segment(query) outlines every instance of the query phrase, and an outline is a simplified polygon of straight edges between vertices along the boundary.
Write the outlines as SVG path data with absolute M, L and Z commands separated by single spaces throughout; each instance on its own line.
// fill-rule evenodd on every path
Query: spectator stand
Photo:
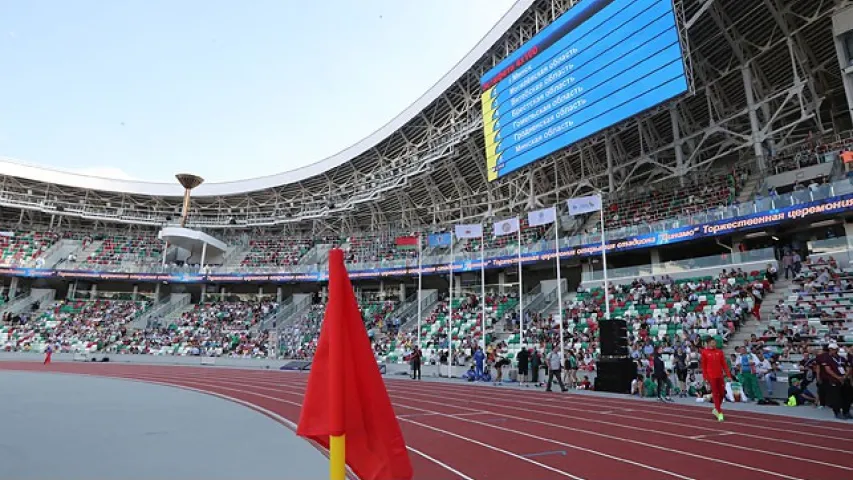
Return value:
M 708 172 L 689 179 L 687 185 L 682 185 L 678 179 L 673 179 L 644 188 L 631 190 L 631 193 L 622 194 L 618 193 L 605 199 L 605 219 L 608 230 L 635 225 L 653 223 L 681 216 L 688 216 L 710 209 L 733 204 L 742 185 L 739 171 L 728 171 Z
M 43 352 L 49 344 L 58 352 L 109 352 L 113 346 L 128 336 L 128 324 L 150 307 L 151 302 L 145 299 L 135 301 L 124 295 L 105 292 L 91 299 L 83 298 L 52 302 L 19 321 L 5 326 L 0 334 L 0 343 L 6 351 L 26 351 Z
M 783 374 L 792 375 L 803 373 L 800 363 L 804 354 L 814 355 L 830 342 L 837 343 L 849 352 L 853 346 L 853 267 L 850 262 L 851 253 L 846 244 L 847 239 L 842 239 L 843 243 L 836 241 L 812 242 L 811 248 L 814 253 L 803 263 L 801 271 L 797 274 L 783 300 L 774 305 L 771 319 L 760 334 L 749 340 L 749 346 L 756 346 L 776 357 Z
M 634 358 L 642 363 L 646 346 L 663 346 L 667 365 L 672 366 L 672 355 L 680 346 L 697 360 L 700 340 L 707 335 L 716 336 L 722 344 L 752 312 L 754 304 L 753 290 L 765 288 L 764 268 L 776 261 L 771 249 L 619 269 L 609 269 L 612 316 L 627 319 Z M 602 288 L 594 286 L 601 283 L 601 272 L 586 272 L 576 295 L 566 295 L 563 314 L 565 342 L 568 350 L 578 358 L 581 370 L 593 371 L 600 351 L 598 347 L 598 323 L 604 316 Z M 550 351 L 552 345 L 559 344 L 559 326 L 552 311 L 527 311 L 525 325 L 525 342 L 529 348 L 536 348 L 540 353 Z M 506 357 L 513 361 L 520 347 L 518 334 L 507 338 Z
M 221 294 L 206 295 L 202 303 L 192 306 L 175 317 L 165 319 L 166 324 L 155 325 L 134 333 L 117 348 L 118 353 L 138 353 L 158 355 L 203 356 L 213 357 L 226 356 L 245 358 L 265 358 L 271 355 L 270 346 L 270 331 L 254 328 L 266 318 L 275 314 L 279 306 L 272 298 L 253 295 L 230 295 L 223 301 Z
M 38 260 L 59 238 L 58 234 L 50 232 L 32 231 L 2 231 L 0 234 L 0 267 L 36 267 L 40 266 Z
M 474 291 L 463 291 L 461 297 L 453 297 L 453 317 L 452 332 L 450 329 L 448 296 L 444 294 L 439 295 L 439 300 L 430 312 L 426 313 L 421 325 L 421 341 L 425 364 L 446 363 L 450 345 L 448 336 L 452 336 L 455 365 L 464 365 L 470 361 L 473 347 L 479 346 L 482 334 L 480 296 Z M 491 291 L 486 294 L 486 344 L 500 343 L 493 337 L 496 322 L 509 316 L 517 316 L 518 301 L 517 292 L 506 294 Z M 376 344 L 375 349 L 380 360 L 387 363 L 405 363 L 417 339 L 417 331 L 402 331 L 384 344 Z
M 248 249 L 240 265 L 250 269 L 274 266 L 278 267 L 287 266 L 293 266 L 299 264 L 301 259 L 314 247 L 314 241 L 310 239 L 291 236 L 265 236 L 252 238 L 248 243 Z
M 162 261 L 162 242 L 153 235 L 141 233 L 134 235 L 98 235 L 84 240 L 81 251 L 85 264 L 94 269 L 99 266 L 110 265 L 120 266 L 125 265 L 142 265 L 156 263 Z

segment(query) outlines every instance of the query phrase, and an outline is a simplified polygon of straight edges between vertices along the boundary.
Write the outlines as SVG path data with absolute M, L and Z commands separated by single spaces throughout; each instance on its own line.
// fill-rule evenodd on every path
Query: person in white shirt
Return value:
M 775 367 L 774 366 L 770 359 L 765 357 L 759 364 L 758 369 L 759 375 L 762 380 L 764 380 L 767 390 L 767 395 L 770 396 L 773 390 L 773 385 L 776 379 Z
M 561 372 L 562 365 L 561 356 L 556 346 L 555 345 L 547 358 L 547 362 L 549 373 L 546 389 L 548 392 L 552 391 L 552 383 L 555 377 L 563 392 L 568 391 L 562 379 Z

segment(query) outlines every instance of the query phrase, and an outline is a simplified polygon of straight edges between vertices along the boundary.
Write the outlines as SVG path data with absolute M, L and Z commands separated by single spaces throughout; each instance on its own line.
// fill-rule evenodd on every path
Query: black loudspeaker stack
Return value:
M 601 355 L 608 357 L 615 356 L 619 357 L 623 356 L 627 357 L 630 353 L 629 350 L 627 326 L 626 321 L 619 319 L 605 320 L 599 323 Z
M 601 391 L 630 394 L 630 387 L 637 371 L 636 366 L 630 357 L 628 338 L 627 325 L 625 321 L 620 319 L 604 320 L 599 323 L 600 333 L 600 346 L 601 352 L 597 366 L 597 373 L 595 383 L 595 390 Z
M 597 363 L 597 375 L 595 381 L 595 390 L 616 393 L 630 394 L 631 384 L 637 373 L 637 367 L 630 357 L 625 358 L 614 358 L 600 359 Z

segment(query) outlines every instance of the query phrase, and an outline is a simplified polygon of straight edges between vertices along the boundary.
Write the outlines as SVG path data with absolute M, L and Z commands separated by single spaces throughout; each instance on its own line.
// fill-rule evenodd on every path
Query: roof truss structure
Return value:
M 694 89 L 693 94 L 662 106 L 554 154 L 491 184 L 486 178 L 478 77 L 571 7 L 579 0 L 538 0 L 468 72 L 411 121 L 374 148 L 342 166 L 294 184 L 228 197 L 193 197 L 189 225 L 207 229 L 278 229 L 315 235 L 361 231 L 410 230 L 491 216 L 506 216 L 595 189 L 607 190 L 610 195 L 626 195 L 659 182 L 677 182 L 735 162 L 753 162 L 760 170 L 766 151 L 781 152 L 812 134 L 825 134 L 850 128 L 845 97 L 832 37 L 831 18 L 840 6 L 832 0 L 679 0 L 675 3 L 682 20 L 682 36 Z M 180 197 L 156 197 L 79 189 L 0 175 L 0 205 L 9 221 L 35 221 L 40 218 L 63 216 L 66 223 L 77 221 L 157 227 L 180 215 Z

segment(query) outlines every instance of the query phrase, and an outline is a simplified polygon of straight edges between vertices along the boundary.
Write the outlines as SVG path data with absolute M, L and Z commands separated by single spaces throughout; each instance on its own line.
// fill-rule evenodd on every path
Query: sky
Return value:
M 145 181 L 172 182 L 175 173 L 189 171 L 213 182 L 230 181 L 283 172 L 321 160 L 359 141 L 403 111 L 466 55 L 512 5 L 515 0 L 245 0 L 110 0 L 0 0 L 0 155 L 25 163 L 92 175 Z

